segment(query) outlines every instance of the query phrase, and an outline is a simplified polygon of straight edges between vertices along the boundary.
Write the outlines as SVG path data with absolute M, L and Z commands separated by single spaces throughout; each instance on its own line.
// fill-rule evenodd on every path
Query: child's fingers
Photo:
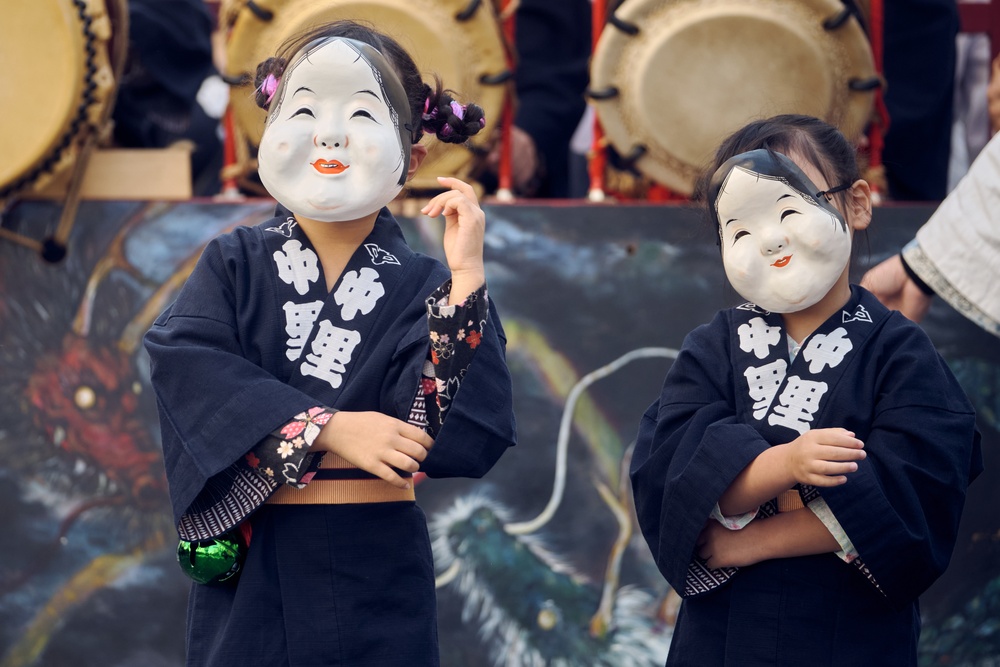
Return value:
M 399 434 L 408 440 L 417 443 L 425 449 L 430 449 L 434 442 L 433 438 L 423 430 L 411 424 L 404 422 L 400 422 Z
M 396 450 L 386 453 L 384 462 L 389 465 L 398 470 L 408 472 L 412 474 L 419 470 L 419 463 L 412 458 L 401 451 Z
M 459 179 L 452 177 L 438 177 L 438 181 L 443 185 L 461 193 L 471 201 L 478 204 L 478 200 L 474 188 L 469 184 Z
M 817 459 L 828 461 L 836 461 L 840 462 L 847 461 L 857 461 L 865 459 L 867 455 L 866 451 L 857 447 L 833 445 L 823 445 L 817 449 L 815 455 Z
M 398 488 L 402 489 L 406 489 L 410 487 L 410 482 L 408 478 L 404 478 L 399 475 L 387 464 L 382 464 L 373 471 L 378 477 Z
M 841 428 L 830 428 L 810 431 L 814 436 L 814 442 L 824 445 L 848 448 L 864 449 L 864 442 L 855 437 L 855 433 Z
M 421 213 L 431 218 L 439 216 L 443 207 L 442 201 L 441 199 L 442 195 L 438 195 L 433 198 L 421 209 Z
M 396 450 L 401 453 L 417 462 L 421 462 L 426 458 L 429 448 L 406 438 L 401 437 L 396 446 Z
M 452 189 L 441 193 L 431 199 L 420 211 L 430 217 L 435 217 L 440 214 L 448 201 L 459 199 L 467 200 L 471 206 L 478 207 L 478 199 L 472 186 L 459 179 L 451 177 L 438 177 L 438 181 L 443 185 Z
M 826 487 L 835 486 L 846 483 L 849 475 L 857 471 L 859 465 L 854 461 L 843 462 L 817 461 L 808 467 L 807 473 L 803 482 L 815 486 Z
M 858 464 L 852 461 L 844 462 L 832 462 L 826 461 L 819 464 L 814 472 L 830 477 L 843 476 L 855 472 L 858 468 Z
M 803 482 L 809 485 L 819 487 L 832 487 L 842 485 L 847 482 L 847 476 L 831 476 L 815 474 L 813 475 L 809 475 Z
M 457 191 L 453 190 L 436 196 L 420 211 L 429 217 L 437 217 L 443 213 L 446 215 L 450 212 L 464 212 L 464 210 L 472 211 L 472 204 L 465 195 Z
M 449 197 L 453 195 L 454 191 L 447 191 L 438 194 L 433 197 L 421 208 L 421 212 L 431 217 L 436 217 L 439 213 L 444 201 Z M 437 211 L 432 214 L 433 211 Z

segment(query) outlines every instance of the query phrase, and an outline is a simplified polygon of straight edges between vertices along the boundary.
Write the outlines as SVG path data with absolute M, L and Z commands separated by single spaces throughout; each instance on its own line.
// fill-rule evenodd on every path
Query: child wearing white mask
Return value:
M 159 407 L 167 476 L 179 535 L 181 567 L 194 578 L 188 609 L 187 658 L 188 665 L 307 665 L 438 666 L 434 569 L 425 516 L 415 502 L 412 475 L 480 477 L 515 440 L 511 380 L 505 362 L 505 335 L 486 289 L 483 249 L 485 218 L 471 186 L 454 178 L 440 178 L 444 189 L 422 211 L 445 219 L 444 248 L 448 266 L 411 250 L 387 207 L 427 155 L 419 141 L 425 132 L 459 144 L 484 126 L 482 111 L 424 83 L 409 55 L 392 39 L 363 25 L 341 20 L 292 39 L 279 54 L 257 67 L 257 101 L 268 113 L 259 151 L 260 178 L 279 205 L 272 219 L 222 235 L 210 242 L 177 299 L 158 319 L 145 338 Z M 217 563 L 231 547 L 236 555 L 217 572 Z
M 835 128 L 812 117 L 789 115 L 753 122 L 724 140 L 700 188 L 719 239 L 726 276 L 747 303 L 725 310 L 690 334 L 664 382 L 662 393 L 643 416 L 630 471 L 639 523 L 662 574 L 683 598 L 666 665 L 790 665 L 916 665 L 920 620 L 917 598 L 944 572 L 953 550 L 968 485 L 983 468 L 973 406 L 923 330 L 849 281 L 852 239 L 872 221 L 869 185 L 860 178 L 853 148 Z

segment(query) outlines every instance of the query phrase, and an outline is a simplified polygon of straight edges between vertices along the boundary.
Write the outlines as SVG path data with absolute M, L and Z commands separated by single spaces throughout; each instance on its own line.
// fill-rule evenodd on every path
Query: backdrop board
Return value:
M 657 571 L 633 521 L 627 477 L 623 472 L 640 416 L 656 395 L 684 334 L 739 298 L 726 284 L 714 235 L 695 210 L 680 206 L 487 205 L 487 274 L 508 335 L 508 360 L 514 379 L 519 442 L 483 480 L 421 480 L 416 490 L 435 534 L 442 652 L 445 667 L 504 665 L 663 665 L 678 601 Z M 0 240 L 0 512 L 0 667 L 36 665 L 175 666 L 183 663 L 184 616 L 188 584 L 175 564 L 176 535 L 171 524 L 142 334 L 173 297 L 206 241 L 233 225 L 254 224 L 271 214 L 272 203 L 255 200 L 239 203 L 84 203 L 62 264 L 46 264 L 27 248 Z M 951 569 L 923 598 L 922 664 L 972 667 L 1000 662 L 1000 426 L 1000 343 L 937 300 L 923 324 L 978 408 L 987 470 L 972 487 Z M 931 207 L 886 206 L 878 209 L 855 274 L 898 250 L 930 213 Z M 54 227 L 60 210 L 50 203 L 25 203 L 7 214 L 3 227 L 37 237 Z M 440 257 L 441 222 L 421 218 L 401 221 L 414 248 Z

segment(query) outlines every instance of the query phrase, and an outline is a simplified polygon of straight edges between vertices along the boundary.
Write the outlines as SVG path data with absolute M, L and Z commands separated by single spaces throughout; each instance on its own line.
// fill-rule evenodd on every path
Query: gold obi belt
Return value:
M 290 485 L 282 485 L 266 502 L 272 504 L 358 504 L 415 501 L 415 495 L 412 482 L 410 488 L 401 489 L 351 464 L 338 455 L 328 452 L 324 456 L 320 466 L 309 483 L 301 489 Z M 401 476 L 408 477 L 409 473 L 396 470 Z

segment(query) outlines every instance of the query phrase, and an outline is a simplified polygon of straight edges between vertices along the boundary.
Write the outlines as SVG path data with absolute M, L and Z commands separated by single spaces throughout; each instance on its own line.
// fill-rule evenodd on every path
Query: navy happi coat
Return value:
M 853 285 L 850 301 L 805 340 L 791 362 L 782 317 L 748 304 L 720 312 L 713 321 L 692 331 L 667 375 L 661 395 L 643 415 L 630 470 L 640 526 L 661 572 L 683 599 L 667 665 L 915 665 L 919 622 L 917 598 L 943 573 L 952 553 L 968 485 L 983 468 L 974 411 L 965 394 L 923 330 L 896 312 L 890 312 L 864 289 Z M 709 569 L 694 553 L 697 539 L 718 500 L 741 471 L 768 446 L 790 442 L 810 428 L 844 427 L 865 443 L 867 455 L 845 485 L 820 489 L 803 486 L 798 489 L 805 505 L 822 497 L 858 553 L 848 562 L 834 554 L 771 560 L 743 568 Z M 763 504 L 755 520 L 765 520 L 777 510 L 774 501 Z
M 253 530 L 246 563 L 235 586 L 193 586 L 188 611 L 188 665 L 438 665 L 433 565 L 425 517 L 414 502 L 335 505 L 276 505 L 263 503 L 279 484 L 307 480 L 302 473 L 317 466 L 288 443 L 289 470 L 264 472 L 247 464 L 278 431 L 318 406 L 331 410 L 379 411 L 412 424 L 426 394 L 428 426 L 436 441 L 420 469 L 432 477 L 484 475 L 515 440 L 511 382 L 504 358 L 505 337 L 495 309 L 482 288 L 459 307 L 436 307 L 433 302 L 448 291 L 449 272 L 438 260 L 411 251 L 391 214 L 385 208 L 330 292 L 307 235 L 279 206 L 279 215 L 257 226 L 239 228 L 210 242 L 174 304 L 160 316 L 145 338 L 160 412 L 164 457 L 175 518 L 182 536 L 220 534 L 248 517 Z M 431 363 L 459 356 L 460 346 L 468 362 L 435 379 Z M 436 334 L 429 321 L 451 333 Z

